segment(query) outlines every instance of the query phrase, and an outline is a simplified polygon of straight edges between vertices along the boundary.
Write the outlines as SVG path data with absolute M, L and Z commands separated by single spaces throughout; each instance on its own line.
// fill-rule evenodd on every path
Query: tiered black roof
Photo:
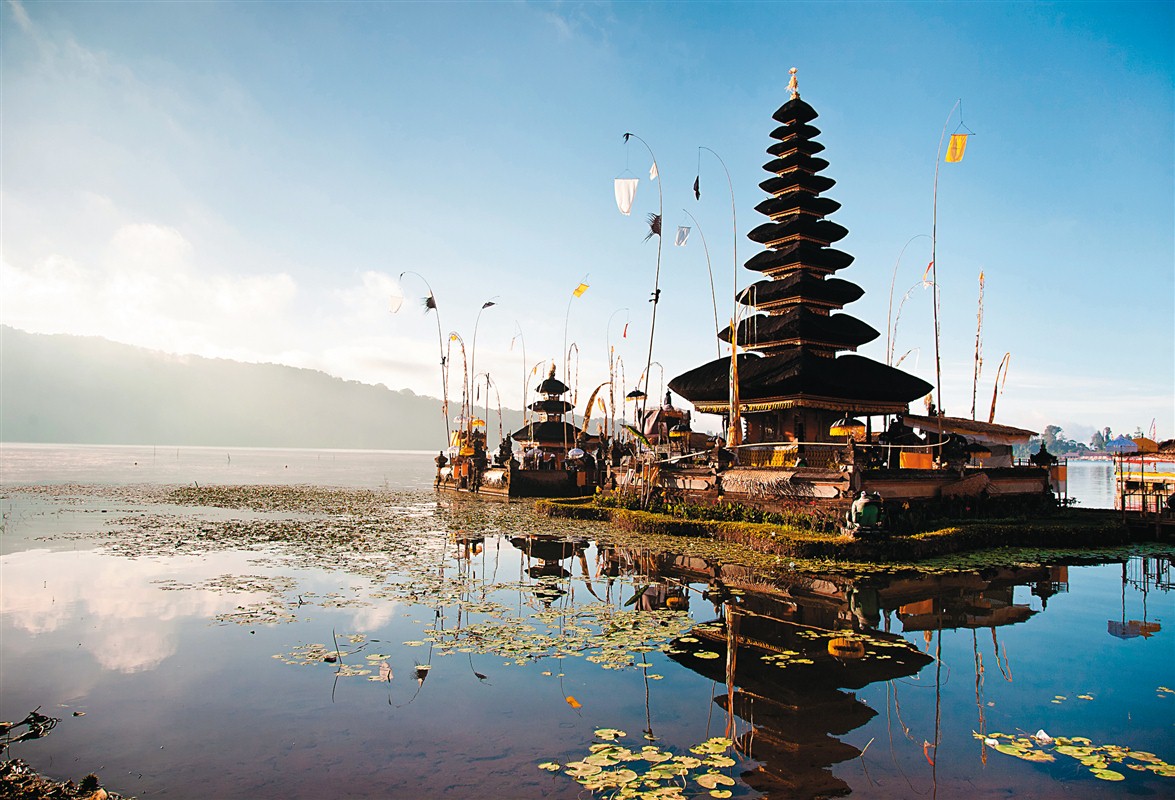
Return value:
M 805 271 L 794 271 L 779 279 L 758 281 L 740 292 L 737 299 L 740 303 L 765 309 L 782 304 L 804 303 L 809 306 L 822 306 L 839 309 L 863 296 L 864 291 L 854 283 L 836 278 L 821 278 Z
M 755 227 L 747 237 L 768 247 L 745 262 L 745 268 L 768 276 L 739 293 L 737 300 L 761 312 L 739 322 L 737 344 L 756 353 L 739 355 L 739 395 L 749 412 L 798 406 L 890 413 L 933 388 L 920 378 L 860 356 L 836 353 L 854 349 L 879 337 L 878 331 L 847 313 L 828 313 L 860 298 L 864 291 L 849 281 L 828 277 L 853 263 L 853 256 L 829 246 L 847 236 L 846 228 L 824 218 L 841 208 L 839 202 L 819 196 L 836 182 L 822 173 L 829 161 L 815 156 L 825 148 L 814 140 L 821 130 L 810 124 L 819 115 L 796 94 L 772 115 L 781 125 L 770 134 L 776 141 L 766 151 L 774 158 L 763 167 L 773 175 L 759 185 L 770 196 L 755 208 L 771 220 Z M 694 403 L 700 412 L 723 413 L 727 411 L 730 361 L 727 356 L 672 379 L 669 388 Z M 730 341 L 732 332 L 729 326 L 718 335 L 724 341 Z
M 850 354 L 827 358 L 797 348 L 778 356 L 762 357 L 747 353 L 738 353 L 738 365 L 740 401 L 748 410 L 807 406 L 841 410 L 851 407 L 860 412 L 887 413 L 930 391 L 934 387 L 917 377 L 862 356 Z M 698 411 L 704 413 L 727 413 L 730 356 L 724 356 L 673 378 L 668 385 L 672 391 L 690 400 Z
M 878 338 L 879 332 L 864 322 L 848 314 L 823 314 L 802 304 L 791 306 L 779 313 L 754 315 L 739 322 L 739 347 L 773 352 L 785 347 L 806 347 L 816 352 L 832 355 L 838 350 L 852 349 Z M 721 340 L 730 342 L 730 326 L 718 333 Z
M 573 404 L 560 398 L 570 390 L 566 384 L 555 377 L 555 366 L 551 365 L 549 374 L 538 386 L 536 390 L 544 398 L 530 404 L 529 409 L 545 416 L 543 420 L 530 423 L 512 434 L 514 440 L 526 443 L 533 443 L 550 446 L 573 446 L 582 431 L 576 425 L 563 419 L 563 415 L 573 409 Z

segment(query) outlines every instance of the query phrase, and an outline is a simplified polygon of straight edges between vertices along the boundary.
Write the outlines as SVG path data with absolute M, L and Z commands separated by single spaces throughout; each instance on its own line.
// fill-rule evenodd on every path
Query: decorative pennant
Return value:
M 693 192 L 694 190 L 696 200 L 700 200 L 700 175 L 695 178 L 693 185 Z
M 678 226 L 675 241 L 675 246 L 682 246 L 686 245 L 690 231 L 690 227 L 686 226 Z
M 615 178 L 614 184 L 615 197 L 618 209 L 624 215 L 630 215 L 635 196 L 639 182 L 639 178 Z
M 582 296 L 588 289 L 589 285 L 586 283 L 581 282 L 573 291 L 573 296 L 578 297 Z
M 959 162 L 963 159 L 967 143 L 968 134 L 952 134 L 950 140 L 946 154 L 945 161 L 949 163 L 954 163 Z
M 650 168 L 649 175 L 650 181 L 658 179 L 659 174 L 656 162 L 654 161 Z

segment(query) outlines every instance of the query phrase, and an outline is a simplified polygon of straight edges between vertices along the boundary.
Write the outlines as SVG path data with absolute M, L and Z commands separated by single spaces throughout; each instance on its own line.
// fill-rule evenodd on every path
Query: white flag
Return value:
M 394 314 L 398 312 L 402 306 L 404 299 L 404 297 L 401 289 L 397 285 L 395 293 L 391 294 L 389 298 L 389 311 Z
M 649 172 L 650 180 L 656 180 L 659 174 L 656 163 L 654 160 Z
M 630 214 L 639 181 L 639 178 L 616 178 L 614 182 L 615 198 L 619 211 L 626 216 Z
M 690 231 L 690 227 L 686 226 L 678 226 L 676 235 L 675 244 L 677 246 L 684 246 L 687 242 Z

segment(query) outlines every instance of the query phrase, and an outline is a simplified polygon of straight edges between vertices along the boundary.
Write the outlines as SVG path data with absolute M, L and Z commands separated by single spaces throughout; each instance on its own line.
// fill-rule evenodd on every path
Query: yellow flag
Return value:
M 949 143 L 945 161 L 949 163 L 959 162 L 963 159 L 967 142 L 967 134 L 952 134 Z
M 574 297 L 580 297 L 586 292 L 589 287 L 589 285 L 585 283 L 580 283 L 573 292 Z

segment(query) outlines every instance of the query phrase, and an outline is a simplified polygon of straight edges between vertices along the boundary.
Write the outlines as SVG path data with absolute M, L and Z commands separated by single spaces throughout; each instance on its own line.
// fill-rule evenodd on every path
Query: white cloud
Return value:
M 97 335 L 130 344 L 181 353 L 217 355 L 217 350 L 230 347 L 240 353 L 255 348 L 259 355 L 274 338 L 274 329 L 288 326 L 298 288 L 289 274 L 233 275 L 200 262 L 194 246 L 177 229 L 144 221 L 120 225 L 111 233 L 107 246 L 99 251 L 87 251 L 84 260 L 55 252 L 24 263 L 0 262 L 0 279 L 6 296 L 0 315 L 2 323 L 34 332 Z
M 33 31 L 33 26 L 28 14 L 23 5 L 19 0 L 8 0 L 9 6 L 18 25 L 23 32 L 30 33 Z

